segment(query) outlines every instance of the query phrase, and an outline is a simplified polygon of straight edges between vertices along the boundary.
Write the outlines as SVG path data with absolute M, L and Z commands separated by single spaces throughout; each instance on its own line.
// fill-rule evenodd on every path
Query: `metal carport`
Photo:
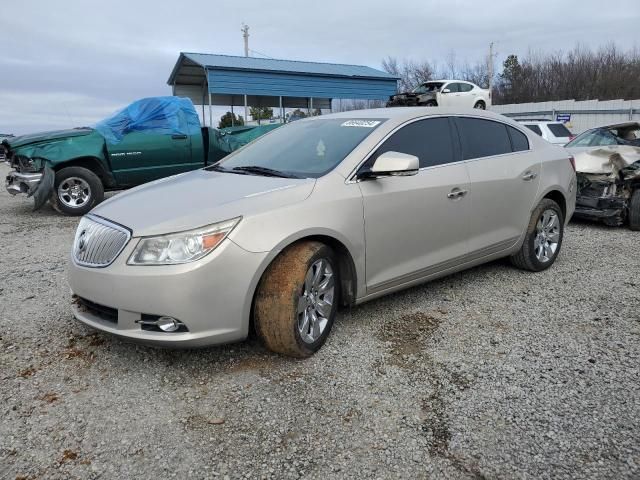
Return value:
M 247 107 L 279 107 L 282 113 L 284 108 L 317 108 L 330 109 L 332 99 L 385 100 L 396 92 L 398 78 L 388 73 L 367 66 L 284 60 L 211 54 L 189 53 L 181 52 L 167 83 L 172 86 L 173 95 L 190 98 L 194 104 L 203 106 L 203 120 L 205 104 L 209 106 L 209 124 L 213 123 L 211 106 L 245 106 L 245 121 L 247 118 Z

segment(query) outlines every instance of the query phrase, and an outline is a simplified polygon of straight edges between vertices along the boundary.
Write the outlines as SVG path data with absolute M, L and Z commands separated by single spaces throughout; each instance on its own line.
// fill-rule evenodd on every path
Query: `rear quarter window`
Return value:
M 514 152 L 523 151 L 529 150 L 529 142 L 527 137 L 521 132 L 513 127 L 507 126 L 508 133 L 511 139 L 512 149 Z
M 462 147 L 462 155 L 464 160 L 503 154 L 512 152 L 511 141 L 507 130 L 507 126 L 501 123 L 483 119 L 473 118 L 457 117 L 455 120 L 460 138 L 460 142 Z
M 540 136 L 542 136 L 542 132 L 539 126 L 534 124 L 525 124 L 524 126 L 529 129 L 535 133 Z
M 570 131 L 562 124 L 547 124 L 547 126 L 554 136 L 560 138 L 569 137 L 572 135 Z

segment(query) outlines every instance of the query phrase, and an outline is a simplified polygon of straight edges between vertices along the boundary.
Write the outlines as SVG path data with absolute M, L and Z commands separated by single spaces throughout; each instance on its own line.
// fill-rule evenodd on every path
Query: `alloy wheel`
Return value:
M 311 344 L 317 341 L 322 335 L 327 326 L 332 311 L 335 294 L 335 286 L 333 270 L 329 262 L 325 259 L 319 259 L 311 265 L 306 274 L 302 293 L 299 298 L 297 312 L 298 317 L 297 326 L 300 336 L 305 343 Z
M 534 251 L 537 259 L 542 263 L 549 262 L 554 256 L 559 244 L 560 238 L 560 221 L 557 212 L 552 209 L 547 209 L 541 215 L 536 225 L 536 235 L 534 241 Z

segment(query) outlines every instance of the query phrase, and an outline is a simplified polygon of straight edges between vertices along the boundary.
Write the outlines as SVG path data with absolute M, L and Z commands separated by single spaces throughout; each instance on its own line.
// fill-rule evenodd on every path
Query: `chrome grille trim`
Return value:
M 95 268 L 100 268 L 108 266 L 118 257 L 129 241 L 131 237 L 131 232 L 124 227 L 97 216 L 89 214 L 83 217 L 80 221 L 76 231 L 72 251 L 72 256 L 76 264 L 83 266 Z

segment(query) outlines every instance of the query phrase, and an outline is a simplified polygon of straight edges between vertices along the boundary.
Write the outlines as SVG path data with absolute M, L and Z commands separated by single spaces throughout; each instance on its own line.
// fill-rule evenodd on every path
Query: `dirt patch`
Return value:
M 427 341 L 438 327 L 442 320 L 442 313 L 438 311 L 430 313 L 420 312 L 415 312 L 401 316 L 389 322 L 385 323 L 377 335 L 378 339 L 384 342 L 388 347 L 387 351 L 390 355 L 390 363 L 401 367 L 406 366 L 411 356 L 418 356 L 425 353 L 425 345 Z

